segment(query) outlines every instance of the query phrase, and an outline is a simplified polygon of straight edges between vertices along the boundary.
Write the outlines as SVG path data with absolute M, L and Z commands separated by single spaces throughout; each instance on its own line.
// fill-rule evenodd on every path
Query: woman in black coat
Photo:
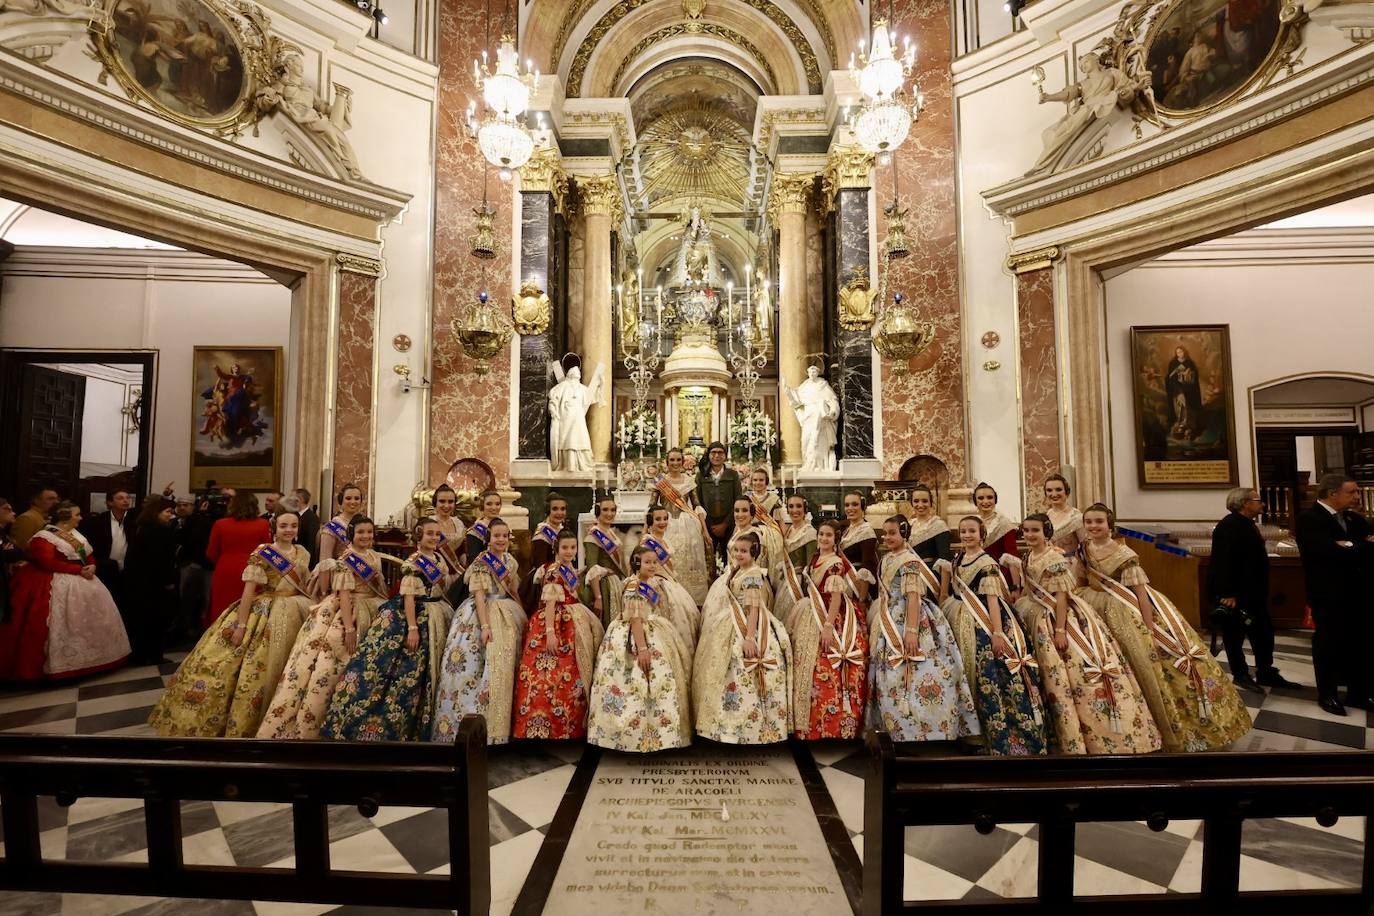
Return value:
M 163 635 L 176 613 L 178 574 L 176 563 L 177 533 L 172 523 L 175 504 L 159 495 L 145 498 L 135 528 L 135 534 L 126 558 L 124 578 L 130 593 L 129 618 L 125 622 L 132 646 L 132 664 L 153 665 L 163 662 Z

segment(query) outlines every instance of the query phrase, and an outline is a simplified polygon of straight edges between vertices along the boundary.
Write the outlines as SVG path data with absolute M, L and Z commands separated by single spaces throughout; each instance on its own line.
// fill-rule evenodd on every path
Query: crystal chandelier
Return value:
M 474 60 L 474 78 L 480 89 L 487 107 L 492 111 L 512 118 L 524 114 L 529 105 L 531 91 L 537 84 L 539 72 L 535 69 L 522 73 L 513 36 L 504 35 L 496 54 L 496 66 L 493 71 L 487 64 L 484 50 L 482 66 Z
M 498 114 L 489 114 L 476 130 L 480 150 L 487 161 L 500 169 L 503 180 L 509 180 L 511 173 L 528 162 L 534 150 L 534 140 L 515 118 Z M 470 110 L 470 114 L 475 116 L 475 110 Z
M 483 49 L 482 60 L 473 62 L 473 79 L 483 101 L 483 109 L 479 116 L 477 100 L 471 101 L 467 110 L 467 122 L 469 133 L 476 137 L 482 154 L 489 163 L 499 168 L 501 180 L 509 180 L 514 171 L 529 162 L 534 149 L 534 140 L 520 120 L 529 108 L 531 92 L 537 85 L 539 74 L 527 61 L 525 73 L 521 71 L 514 38 L 506 34 L 502 39 L 496 54 L 495 68 L 490 65 L 487 52 Z M 489 41 L 491 24 L 490 3 L 487 5 L 487 33 Z
M 864 53 L 862 40 L 857 60 L 859 67 L 855 67 L 856 60 L 851 57 L 850 68 L 856 82 L 867 100 L 874 101 L 893 97 L 901 90 L 915 63 L 916 51 L 909 38 L 905 39 L 904 54 L 899 58 L 894 55 L 892 43 L 896 36 L 888 31 L 888 20 L 880 19 L 873 24 L 871 43 L 868 52 Z
M 864 103 L 850 120 L 849 126 L 856 140 L 866 151 L 876 154 L 885 154 L 897 149 L 906 138 L 913 122 L 913 112 L 903 100 L 893 97 Z

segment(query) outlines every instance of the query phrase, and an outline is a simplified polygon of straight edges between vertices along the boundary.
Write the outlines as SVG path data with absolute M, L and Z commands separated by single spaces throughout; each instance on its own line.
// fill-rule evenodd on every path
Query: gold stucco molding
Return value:
M 823 212 L 828 213 L 834 208 L 835 200 L 841 189 L 865 189 L 871 187 L 871 177 L 875 156 L 859 147 L 850 146 L 833 148 L 822 173 L 821 203 Z
M 568 178 L 563 168 L 561 153 L 554 147 L 544 147 L 535 151 L 530 160 L 519 169 L 521 180 L 520 188 L 522 192 L 549 192 L 553 198 L 555 212 L 566 215 L 568 200 Z
M 341 272 L 351 273 L 376 278 L 381 278 L 383 267 L 383 260 L 338 251 L 335 255 L 335 263 Z
M 810 203 L 815 177 L 815 173 L 803 173 L 795 174 L 775 173 L 771 184 L 767 209 L 770 224 L 777 225 L 779 215 L 785 213 L 806 213 Z
M 1061 251 L 1058 246 L 1049 246 L 1029 251 L 1009 254 L 1005 265 L 1011 273 L 1018 275 L 1048 268 L 1060 257 Z
M 624 213 L 621 192 L 615 175 L 603 176 L 579 176 L 575 179 L 581 202 L 580 207 L 584 215 L 607 215 L 611 217 L 612 225 L 617 225 L 622 221 Z
M 618 86 L 625 73 L 633 62 L 648 49 L 662 42 L 687 34 L 699 34 L 712 36 L 740 48 L 753 58 L 767 76 L 775 91 L 778 83 L 776 73 L 765 55 L 755 44 L 742 34 L 719 24 L 692 21 L 670 25 L 659 29 L 641 39 L 623 56 L 611 80 L 612 92 Z M 568 97 L 579 96 L 587 64 L 595 47 L 588 48 L 584 42 L 585 59 L 581 48 L 570 73 Z M 814 92 L 821 91 L 818 84 Z

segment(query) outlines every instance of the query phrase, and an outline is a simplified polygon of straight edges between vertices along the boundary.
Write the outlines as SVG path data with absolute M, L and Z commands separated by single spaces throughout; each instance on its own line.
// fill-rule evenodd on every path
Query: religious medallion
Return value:
M 864 269 L 858 268 L 855 275 L 839 292 L 839 323 L 844 330 L 863 330 L 871 328 L 876 318 L 873 308 L 873 304 L 878 294 L 877 290 L 871 289 Z
M 512 319 L 516 332 L 523 336 L 538 336 L 548 329 L 551 319 L 551 305 L 549 297 L 533 279 L 523 282 L 518 297 L 512 297 Z

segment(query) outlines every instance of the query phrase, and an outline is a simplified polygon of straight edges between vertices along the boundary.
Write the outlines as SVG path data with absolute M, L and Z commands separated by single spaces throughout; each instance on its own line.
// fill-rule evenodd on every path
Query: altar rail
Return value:
M 479 716 L 463 718 L 454 744 L 137 738 L 82 736 L 0 735 L 0 813 L 3 819 L 4 858 L 0 860 L 0 890 L 277 901 L 445 909 L 475 916 L 489 912 L 490 885 L 485 723 Z M 386 805 L 448 809 L 450 874 L 445 876 L 331 870 L 328 805 L 354 806 L 367 817 Z M 186 865 L 183 859 L 181 808 L 182 801 L 218 801 L 292 804 L 294 817 L 294 869 Z M 41 852 L 38 797 L 53 795 L 60 806 L 71 806 L 81 797 L 143 799 L 148 856 L 146 864 L 45 859 Z
M 899 754 L 886 732 L 868 738 L 872 766 L 865 788 L 863 916 L 906 912 L 937 915 L 991 912 L 1187 916 L 1191 914 L 1286 914 L 1308 912 L 1324 916 L 1367 915 L 1374 901 L 1374 843 L 1366 842 L 1360 889 L 1258 892 L 1239 892 L 1242 825 L 1247 818 L 1312 817 L 1328 827 L 1340 816 L 1374 815 L 1374 752 L 1322 753 L 1173 754 L 1021 758 L 975 757 L 910 757 Z M 960 901 L 904 901 L 904 834 L 907 826 L 972 825 L 982 834 L 991 833 L 998 823 L 1039 824 L 1037 897 Z M 1075 827 L 1080 822 L 1145 821 L 1152 830 L 1162 831 L 1171 819 L 1204 821 L 1201 893 L 1086 897 L 1074 894 Z

